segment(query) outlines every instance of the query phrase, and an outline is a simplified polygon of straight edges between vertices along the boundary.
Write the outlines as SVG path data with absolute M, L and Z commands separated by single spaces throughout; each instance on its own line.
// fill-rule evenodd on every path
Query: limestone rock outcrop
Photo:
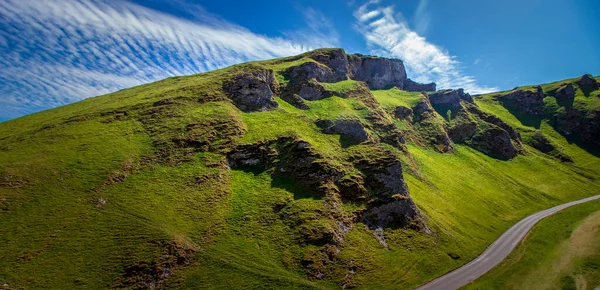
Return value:
M 458 109 L 461 107 L 460 102 L 462 100 L 469 102 L 473 102 L 472 97 L 468 93 L 464 93 L 464 89 L 460 89 L 454 90 L 449 89 L 447 90 L 443 90 L 437 91 L 428 95 L 430 101 L 433 106 L 442 106 L 449 109 Z
M 317 82 L 311 79 L 302 85 L 299 92 L 299 96 L 303 99 L 308 100 L 318 100 L 331 96 L 332 94 L 326 90 L 324 86 Z
M 463 144 L 470 144 L 466 141 L 469 141 L 477 131 L 479 125 L 466 110 L 460 110 L 455 116 L 455 118 L 450 122 L 448 130 L 448 134 L 451 140 L 456 143 Z
M 298 216 L 298 211 L 293 208 L 294 203 L 280 205 L 280 217 L 284 222 L 292 224 L 304 242 L 320 247 L 325 251 L 333 246 L 338 248 L 344 241 L 343 237 L 356 222 L 362 222 L 372 230 L 382 233 L 383 229 L 402 227 L 429 231 L 423 220 L 422 216 L 410 196 L 403 174 L 402 164 L 396 155 L 381 148 L 352 155 L 344 162 L 346 166 L 335 165 L 319 154 L 307 142 L 293 138 L 283 137 L 277 139 L 262 141 L 254 144 L 240 145 L 227 153 L 227 163 L 231 168 L 267 171 L 274 177 L 285 176 L 304 186 L 303 194 L 315 194 L 325 200 L 325 207 L 308 212 L 303 208 L 302 216 Z M 348 200 L 364 205 L 363 209 L 347 214 L 340 210 L 340 204 Z
M 553 126 L 562 134 L 569 138 L 574 138 L 589 144 L 595 144 L 596 146 L 600 146 L 600 111 L 589 111 L 578 109 L 573 109 L 560 112 L 553 117 L 552 122 Z
M 265 170 L 271 168 L 276 168 L 275 173 L 292 175 L 296 181 L 305 185 L 311 190 L 319 193 L 321 185 L 331 182 L 335 182 L 341 178 L 344 173 L 322 160 L 321 156 L 313 150 L 308 142 L 287 137 L 281 137 L 277 139 L 262 141 L 254 144 L 240 145 L 236 148 L 227 154 L 227 164 L 232 168 L 252 168 L 260 170 Z
M 222 85 L 224 90 L 228 96 L 239 109 L 245 112 L 264 111 L 275 109 L 279 106 L 272 96 L 278 91 L 278 84 L 276 79 L 272 70 L 257 68 L 241 73 Z
M 401 60 L 354 54 L 346 54 L 343 49 L 319 49 L 303 55 L 313 60 L 286 69 L 282 75 L 289 81 L 281 90 L 280 97 L 289 103 L 300 109 L 309 109 L 304 100 L 317 100 L 332 96 L 333 92 L 328 92 L 320 83 L 333 83 L 348 80 L 364 81 L 369 89 L 388 89 L 394 87 L 410 91 L 435 91 L 435 83 L 427 84 L 419 84 L 407 78 L 404 65 Z
M 557 89 L 555 93 L 555 97 L 558 103 L 562 105 L 564 104 L 568 104 L 572 103 L 575 97 L 575 89 L 573 85 L 569 83 L 570 84 L 568 84 Z
M 402 176 L 402 166 L 401 162 L 390 154 L 381 155 L 379 156 L 370 156 L 367 158 L 360 158 L 354 161 L 356 167 L 363 175 L 364 181 L 364 185 L 372 199 L 370 207 L 362 213 L 362 222 L 366 224 L 370 229 L 384 228 L 411 227 L 426 229 L 426 226 L 422 223 L 421 216 L 413 201 L 410 197 L 407 185 Z
M 409 197 L 408 188 L 402 176 L 402 164 L 398 159 L 387 156 L 376 156 L 378 157 L 366 159 L 367 158 L 360 159 L 355 162 L 356 166 L 365 176 L 365 187 L 370 191 L 373 196 L 378 198 L 381 202 L 385 202 L 394 200 L 396 195 L 407 197 Z
M 306 62 L 300 65 L 291 67 L 284 73 L 289 77 L 293 83 L 304 83 L 312 79 L 314 79 L 319 82 L 323 82 L 330 83 L 337 82 L 348 79 L 347 76 L 341 76 L 332 69 L 322 64 L 314 62 Z
M 484 112 L 474 105 L 466 107 L 469 112 L 474 114 L 484 121 L 499 127 L 504 130 L 509 134 L 510 138 L 516 141 L 521 141 L 521 137 L 518 131 L 507 123 L 502 120 L 496 116 L 488 113 Z
M 339 134 L 346 138 L 347 138 L 354 142 L 359 143 L 369 140 L 369 136 L 361 122 L 358 120 L 348 120 L 342 119 L 333 121 L 329 120 L 320 120 L 317 122 L 317 126 L 320 127 L 325 134 Z
M 415 105 L 412 109 L 414 116 L 413 120 L 415 123 L 418 133 L 428 145 L 432 145 L 437 150 L 444 153 L 453 152 L 454 148 L 443 119 L 434 109 L 428 98 L 424 95 L 421 101 Z
M 398 59 L 393 59 L 357 54 L 346 54 L 343 49 L 324 49 L 311 52 L 309 56 L 317 62 L 328 68 L 329 72 L 323 71 L 322 67 L 304 64 L 297 69 L 291 68 L 297 72 L 290 71 L 290 76 L 298 75 L 298 70 L 317 70 L 313 73 L 309 73 L 305 74 L 305 78 L 314 78 L 321 82 L 334 82 L 349 79 L 366 82 L 370 89 L 387 89 L 395 87 L 409 91 L 435 91 L 435 83 L 425 84 L 417 83 L 407 78 L 405 67 L 402 61 Z
M 403 62 L 398 59 L 390 59 L 378 57 L 357 55 L 348 55 L 349 63 L 349 77 L 352 79 L 366 82 L 371 89 L 388 89 L 395 86 L 400 89 L 404 89 L 404 84 L 407 78 L 405 68 Z
M 314 52 L 311 56 L 311 58 L 318 62 L 323 64 L 333 70 L 337 78 L 338 79 L 343 80 L 348 79 L 349 73 L 348 74 L 349 64 L 348 57 L 343 49 L 331 49 L 329 50 L 318 50 Z
M 414 117 L 413 110 L 410 108 L 402 106 L 399 106 L 394 109 L 394 116 L 397 118 L 402 119 L 406 119 Z
M 543 153 L 548 154 L 557 158 L 563 162 L 573 162 L 573 159 L 569 156 L 563 153 L 561 149 L 544 135 L 541 131 L 538 130 L 528 136 L 524 139 L 525 143 L 529 145 Z
M 363 221 L 370 229 L 385 228 L 397 228 L 401 227 L 406 228 L 419 228 L 418 223 L 412 224 L 412 223 L 417 221 L 418 211 L 412 199 L 405 198 L 405 199 L 400 198 L 390 202 L 373 207 L 365 212 L 363 214 Z
M 542 88 L 538 86 L 535 89 L 535 91 L 524 89 L 517 89 L 503 95 L 496 95 L 496 98 L 505 106 L 511 110 L 513 110 L 522 114 L 539 115 L 544 114 L 544 94 Z
M 472 146 L 478 150 L 492 157 L 503 160 L 508 160 L 514 158 L 518 152 L 512 143 L 510 136 L 506 131 L 495 125 L 490 125 L 474 135 L 471 141 Z
M 577 82 L 579 86 L 582 90 L 599 90 L 600 86 L 599 82 L 590 75 L 588 74 L 584 74 Z
M 407 91 L 422 92 L 429 92 L 436 91 L 436 84 L 434 83 L 423 84 L 415 82 L 409 78 L 405 80 L 403 90 Z

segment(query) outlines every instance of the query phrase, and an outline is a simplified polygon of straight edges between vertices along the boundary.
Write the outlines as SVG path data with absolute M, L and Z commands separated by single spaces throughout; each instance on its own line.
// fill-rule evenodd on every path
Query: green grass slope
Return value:
M 575 161 L 570 164 L 525 145 L 527 153 L 508 161 L 497 160 L 465 145 L 455 144 L 453 153 L 441 153 L 420 140 L 420 132 L 413 121 L 395 118 L 392 110 L 398 106 L 414 107 L 422 95 L 395 89 L 373 91 L 374 100 L 353 93 L 362 84 L 351 80 L 324 85 L 336 95 L 319 100 L 305 102 L 309 109 L 300 109 L 276 95 L 277 109 L 263 112 L 242 112 L 223 93 L 222 83 L 237 73 L 254 68 L 273 69 L 281 86 L 288 81 L 284 75 L 287 68 L 315 61 L 307 54 L 296 57 L 239 65 L 199 75 L 172 78 L 0 123 L 0 284 L 16 289 L 131 288 L 220 288 L 224 289 L 297 288 L 333 289 L 346 287 L 399 289 L 415 287 L 471 260 L 517 220 L 540 209 L 599 193 L 600 158 L 562 136 L 545 120 L 539 128 L 527 126 L 496 101 L 483 96 L 475 101 L 485 111 L 499 117 L 522 132 L 539 130 Z M 430 231 L 401 228 L 384 229 L 387 249 L 364 223 L 357 223 L 343 236 L 344 243 L 336 247 L 315 243 L 332 232 L 330 202 L 299 183 L 270 171 L 230 169 L 225 155 L 236 146 L 287 137 L 307 141 L 326 163 L 344 170 L 346 179 L 358 175 L 346 161 L 354 156 L 369 159 L 384 151 L 401 159 L 408 188 Z M 404 148 L 373 141 L 353 144 L 336 134 L 326 134 L 314 123 L 321 119 L 356 120 L 368 125 L 364 129 L 373 139 L 386 134 L 374 125 L 373 116 L 379 121 L 393 124 L 408 137 Z M 347 215 L 366 209 L 363 202 L 343 202 L 335 212 Z
M 595 201 L 562 211 L 551 217 L 540 222 L 507 259 L 488 273 L 464 288 L 466 289 L 594 289 L 600 285 L 600 234 L 599 230 L 600 218 L 600 201 Z

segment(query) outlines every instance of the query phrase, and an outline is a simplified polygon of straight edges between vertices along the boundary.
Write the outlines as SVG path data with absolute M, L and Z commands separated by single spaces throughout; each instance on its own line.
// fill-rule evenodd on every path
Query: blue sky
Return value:
M 600 0 L 514 0 L 492 1 L 464 0 L 398 0 L 362 1 L 358 0 L 322 1 L 311 0 L 281 1 L 103 0 L 1 0 L 0 5 L 0 121 L 67 104 L 86 98 L 173 76 L 197 73 L 247 61 L 293 55 L 319 47 L 341 47 L 350 53 L 373 54 L 404 59 L 409 77 L 424 82 L 435 81 L 439 88 L 464 88 L 472 93 L 509 89 L 521 85 L 536 84 L 574 77 L 587 73 L 600 75 Z

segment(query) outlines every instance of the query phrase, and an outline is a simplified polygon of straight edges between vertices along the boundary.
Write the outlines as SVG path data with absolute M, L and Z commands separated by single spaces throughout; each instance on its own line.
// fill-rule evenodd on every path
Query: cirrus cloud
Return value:
M 196 6 L 194 12 L 194 21 L 185 19 L 122 0 L 2 0 L 0 4 L 0 67 L 0 120 L 9 119 L 33 112 L 66 104 L 86 98 L 169 77 L 199 73 L 246 61 L 267 59 L 298 54 L 316 47 L 337 45 L 336 40 L 320 31 L 310 38 L 310 31 L 302 31 L 303 38 L 272 37 L 256 34 L 245 28 L 219 20 Z M 306 16 L 319 15 L 315 10 Z M 308 29 L 322 29 L 316 25 Z

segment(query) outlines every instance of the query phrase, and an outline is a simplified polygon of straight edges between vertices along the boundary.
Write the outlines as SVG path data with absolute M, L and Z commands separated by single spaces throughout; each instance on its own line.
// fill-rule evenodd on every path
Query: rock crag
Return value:
M 272 96 L 278 92 L 278 84 L 276 79 L 272 70 L 269 70 L 257 68 L 258 69 L 252 69 L 236 76 L 231 80 L 223 85 L 223 89 L 236 106 L 241 110 L 245 112 L 262 111 L 271 110 L 279 106 Z
M 409 91 L 435 91 L 435 83 L 425 84 L 417 83 L 407 78 L 405 66 L 401 60 L 355 54 L 346 54 L 343 49 L 325 49 L 311 52 L 308 56 L 316 62 L 307 62 L 289 69 L 285 73 L 295 86 L 304 84 L 311 79 L 328 83 L 346 80 L 355 80 L 365 82 L 371 90 L 388 89 L 394 87 Z
M 542 88 L 539 86 L 533 90 L 521 89 L 517 89 L 503 95 L 497 95 L 496 98 L 505 106 L 511 110 L 521 114 L 538 115 L 544 115 L 544 94 Z

